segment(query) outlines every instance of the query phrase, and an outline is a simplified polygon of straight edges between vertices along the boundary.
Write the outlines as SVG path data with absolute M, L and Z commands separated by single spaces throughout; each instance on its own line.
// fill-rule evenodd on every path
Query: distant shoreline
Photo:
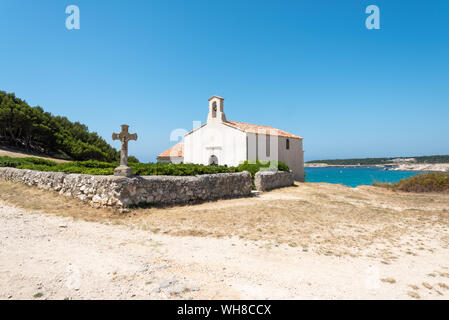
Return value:
M 449 163 L 421 164 L 418 163 L 414 164 L 410 163 L 406 164 L 383 164 L 361 165 L 350 165 L 338 164 L 314 163 L 305 163 L 304 166 L 306 168 L 314 168 L 337 167 L 370 167 L 387 168 L 392 171 L 417 171 L 440 172 L 449 172 Z

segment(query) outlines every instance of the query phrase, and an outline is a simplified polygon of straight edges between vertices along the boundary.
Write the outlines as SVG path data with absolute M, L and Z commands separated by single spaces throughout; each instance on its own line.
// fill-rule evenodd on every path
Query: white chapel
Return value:
M 184 135 L 184 141 L 177 144 L 159 155 L 158 162 L 187 163 L 210 165 L 219 165 L 236 166 L 247 160 L 263 160 L 280 161 L 286 163 L 294 173 L 296 181 L 304 181 L 304 163 L 303 138 L 269 126 L 257 125 L 227 120 L 224 111 L 224 99 L 213 95 L 209 100 L 209 109 L 207 122 L 198 128 Z

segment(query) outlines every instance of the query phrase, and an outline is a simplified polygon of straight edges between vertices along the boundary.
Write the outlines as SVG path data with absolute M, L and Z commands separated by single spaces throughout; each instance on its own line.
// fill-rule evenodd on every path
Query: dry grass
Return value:
M 449 286 L 444 283 L 438 283 L 438 285 L 442 288 L 446 290 L 449 290 Z
M 78 201 L 55 193 L 12 183 L 0 182 L 0 199 L 22 208 L 93 221 L 118 224 L 124 224 L 151 232 L 182 236 L 238 237 L 250 240 L 263 240 L 267 242 L 268 247 L 284 244 L 302 251 L 312 251 L 318 254 L 340 256 L 366 256 L 380 259 L 387 264 L 403 254 L 417 255 L 426 250 L 432 252 L 437 246 L 448 247 L 449 237 L 445 231 L 449 225 L 449 194 L 421 194 L 399 193 L 382 188 L 368 187 L 350 188 L 338 185 L 308 183 L 264 193 L 258 197 L 218 201 L 189 206 L 162 208 L 135 209 L 123 215 L 110 209 L 96 209 Z
M 82 219 L 88 221 L 95 221 L 99 222 L 120 220 L 122 222 L 123 216 L 119 212 L 106 208 L 94 208 L 78 200 L 60 195 L 56 192 L 52 191 L 46 191 L 16 183 L 4 182 L 0 182 L 0 200 L 13 205 L 28 210 L 49 213 L 61 216 L 72 217 L 76 219 Z
M 381 281 L 383 282 L 392 284 L 396 283 L 396 280 L 392 278 L 382 278 Z
M 403 179 L 399 182 L 392 184 L 384 183 L 380 183 L 374 184 L 377 186 L 389 188 L 396 191 L 417 192 L 449 192 L 449 173 L 445 172 L 433 172 L 431 173 L 423 173 L 415 175 L 409 178 Z
M 425 282 L 422 283 L 423 287 L 424 287 L 430 290 L 433 289 L 433 288 L 434 287 L 429 284 Z
M 406 293 L 411 297 L 415 299 L 420 299 L 420 298 L 419 294 L 415 292 L 410 291 Z

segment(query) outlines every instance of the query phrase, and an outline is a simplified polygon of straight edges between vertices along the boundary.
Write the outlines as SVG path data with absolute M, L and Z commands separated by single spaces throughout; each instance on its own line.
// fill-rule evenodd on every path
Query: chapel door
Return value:
M 218 165 L 218 160 L 217 156 L 213 155 L 211 156 L 210 156 L 209 160 L 208 164 L 209 162 L 209 165 Z

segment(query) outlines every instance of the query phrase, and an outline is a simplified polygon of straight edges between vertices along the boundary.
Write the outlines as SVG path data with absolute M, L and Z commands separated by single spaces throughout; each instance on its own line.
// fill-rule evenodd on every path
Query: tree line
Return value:
M 27 104 L 24 100 L 16 97 L 14 93 L 8 93 L 4 91 L 0 91 L 0 145 L 7 146 L 31 152 L 39 153 L 67 159 L 82 160 L 117 161 L 119 157 L 119 152 L 111 146 L 95 132 L 90 132 L 87 126 L 78 122 L 71 122 L 66 117 L 56 116 L 44 111 L 40 106 L 32 107 Z

